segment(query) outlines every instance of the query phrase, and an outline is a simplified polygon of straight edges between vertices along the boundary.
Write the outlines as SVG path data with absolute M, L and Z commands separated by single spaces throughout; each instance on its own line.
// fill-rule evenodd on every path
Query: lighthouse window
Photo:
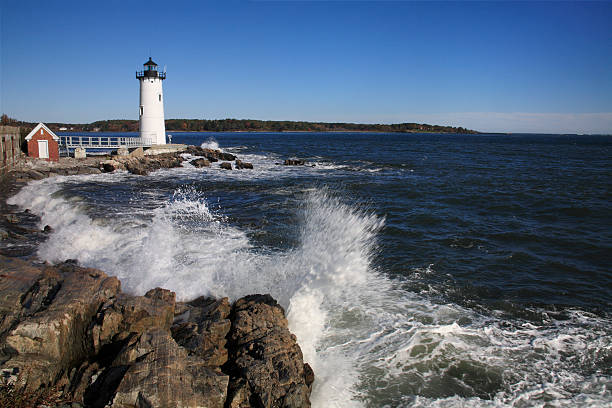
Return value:
M 162 95 L 161 94 L 157 95 L 159 96 L 159 100 L 161 103 L 162 97 Z
M 144 115 L 143 114 L 143 107 L 141 104 L 140 109 L 140 116 Z

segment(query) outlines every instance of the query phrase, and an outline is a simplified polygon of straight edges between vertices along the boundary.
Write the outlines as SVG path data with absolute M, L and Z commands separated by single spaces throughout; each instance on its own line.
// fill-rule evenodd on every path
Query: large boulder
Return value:
M 283 308 L 269 295 L 251 295 L 237 300 L 233 305 L 231 315 L 232 325 L 229 335 L 229 361 L 226 368 L 230 375 L 230 392 L 228 396 L 228 404 L 235 406 L 252 406 L 268 408 L 275 407 L 310 407 L 309 397 L 313 378 L 311 368 L 303 362 L 303 357 L 294 335 L 289 332 L 287 320 Z
M 228 170 L 232 170 L 232 164 L 229 162 L 222 162 L 219 167 L 222 169 Z
M 4 373 L 18 373 L 28 389 L 35 390 L 41 387 L 57 383 L 84 360 L 94 356 L 94 344 L 88 333 L 98 311 L 106 301 L 116 296 L 120 288 L 120 283 L 115 277 L 109 277 L 102 272 L 94 269 L 80 268 L 73 264 L 62 264 L 54 268 L 35 268 L 27 262 L 0 258 L 5 282 L 22 281 L 21 283 L 8 283 L 8 293 L 14 294 L 6 299 L 3 295 L 3 308 L 12 307 L 14 312 L 5 313 L 8 319 L 4 329 L 9 329 L 4 338 L 2 363 L 0 370 Z M 29 285 L 18 305 L 14 295 Z M 12 324 L 7 327 L 10 320 Z

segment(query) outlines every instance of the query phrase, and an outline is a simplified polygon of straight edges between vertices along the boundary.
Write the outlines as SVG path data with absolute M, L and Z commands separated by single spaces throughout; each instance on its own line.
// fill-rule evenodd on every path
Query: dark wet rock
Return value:
M 286 159 L 283 163 L 283 165 L 288 166 L 301 166 L 305 165 L 305 161 L 304 160 L 296 159 Z
M 233 155 L 228 153 L 219 152 L 217 155 L 219 160 L 230 161 L 232 161 L 236 159 L 236 156 Z
M 229 162 L 223 162 L 220 164 L 220 168 L 227 170 L 232 170 L 232 164 Z
M 49 233 L 53 232 L 53 228 L 51 226 L 47 225 L 45 225 L 43 231 L 45 233 Z
M 190 162 L 191 165 L 198 168 L 205 167 L 209 167 L 211 163 L 209 160 L 202 158 L 198 158 L 200 159 L 195 159 L 191 161 Z
M 244 162 L 243 162 L 240 160 L 236 159 L 235 161 L 235 165 L 236 169 L 253 169 L 253 167 L 252 163 Z
M 283 309 L 270 295 L 252 295 L 239 299 L 234 303 L 231 314 L 232 325 L 229 335 L 229 361 L 226 365 L 226 369 L 230 374 L 230 390 L 232 390 L 232 400 L 240 401 L 243 397 L 236 396 L 250 394 L 249 400 L 253 406 L 270 407 L 310 407 L 310 387 L 313 381 L 310 368 L 306 370 L 302 354 L 294 335 L 290 333 Z M 242 383 L 248 384 L 247 389 Z

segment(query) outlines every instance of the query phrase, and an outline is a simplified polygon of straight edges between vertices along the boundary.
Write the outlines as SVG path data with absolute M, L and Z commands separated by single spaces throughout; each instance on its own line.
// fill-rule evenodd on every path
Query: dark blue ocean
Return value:
M 125 173 L 61 177 L 33 182 L 11 200 L 39 214 L 55 230 L 48 241 L 39 246 L 38 256 L 51 262 L 72 258 L 120 277 L 125 290 L 140 293 L 159 285 L 173 290 L 184 300 L 207 294 L 235 298 L 252 293 L 271 293 L 286 309 L 291 327 L 317 377 L 312 397 L 314 407 L 383 407 L 612 406 L 612 137 L 564 135 L 457 135 L 348 133 L 172 133 L 173 142 L 218 147 L 254 164 L 254 170 L 221 170 L 216 162 L 209 168 L 163 169 L 146 178 Z M 282 166 L 286 158 L 306 159 L 307 166 Z

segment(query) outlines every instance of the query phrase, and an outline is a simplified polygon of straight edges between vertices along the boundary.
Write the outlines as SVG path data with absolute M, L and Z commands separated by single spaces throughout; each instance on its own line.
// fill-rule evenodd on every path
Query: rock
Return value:
M 53 228 L 51 226 L 47 225 L 45 225 L 43 231 L 45 233 L 49 233 L 53 232 Z
M 174 292 L 159 288 L 152 289 L 143 296 L 134 296 L 120 292 L 120 281 L 95 269 L 80 267 L 75 259 L 56 265 L 38 264 L 0 256 L 0 377 L 16 383 L 27 393 L 53 389 L 57 403 L 96 408 L 159 407 L 307 407 L 314 375 L 309 366 L 303 363 L 302 355 L 293 335 L 288 331 L 283 309 L 268 295 L 253 295 L 240 299 L 231 306 L 227 298 L 200 297 L 189 302 L 176 302 Z
M 144 157 L 144 149 L 141 147 L 140 147 L 133 149 L 129 154 L 129 156 L 134 157 Z
M 125 163 L 125 166 L 128 171 L 133 174 L 140 175 L 147 175 L 149 171 L 149 170 L 145 164 L 145 162 L 141 162 L 136 160 L 137 161 L 129 161 Z
M 233 155 L 228 153 L 220 152 L 220 150 L 217 154 L 217 158 L 220 160 L 227 161 L 234 161 L 236 158 L 237 157 Z
M 116 278 L 107 276 L 102 272 L 94 269 L 84 268 L 69 264 L 62 264 L 55 268 L 46 268 L 36 269 L 27 263 L 13 260 L 10 268 L 3 273 L 20 280 L 26 275 L 27 283 L 12 284 L 11 294 L 24 289 L 23 284 L 30 285 L 19 305 L 11 301 L 15 310 L 8 320 L 13 320 L 5 339 L 4 349 L 9 351 L 9 355 L 0 368 L 3 371 L 27 373 L 26 385 L 29 390 L 36 390 L 41 386 L 57 383 L 74 367 L 93 355 L 93 343 L 87 333 L 100 307 L 107 301 L 118 293 L 120 284 Z
M 81 167 L 79 168 L 78 169 L 78 173 L 76 173 L 82 175 L 93 174 L 97 174 L 101 173 L 100 169 L 92 167 Z
M 27 173 L 29 177 L 35 180 L 39 180 L 47 177 L 46 176 L 43 172 L 42 172 L 35 170 L 29 170 Z
M 96 319 L 97 323 L 92 329 L 92 339 L 95 352 L 99 352 L 103 347 L 115 340 L 115 335 L 119 333 L 141 333 L 150 328 L 158 328 L 168 331 L 174 319 L 175 293 L 164 289 L 157 288 L 148 292 L 143 296 L 133 296 L 120 293 L 113 302 L 104 306 L 97 315 Z
M 230 389 L 234 393 L 229 398 L 236 398 L 236 392 L 242 394 L 249 393 L 241 384 L 242 379 L 247 382 L 251 395 L 250 400 L 256 402 L 255 406 L 268 407 L 310 407 L 310 386 L 313 381 L 311 369 L 306 372 L 302 354 L 295 337 L 288 331 L 288 324 L 281 306 L 269 295 L 252 295 L 237 300 L 233 305 L 231 315 L 232 325 L 229 335 L 229 354 L 230 360 L 226 366 L 230 374 Z
M 288 159 L 284 161 L 283 165 L 288 166 L 300 166 L 305 165 L 305 161 L 304 160 L 296 159 Z
M 223 162 L 220 164 L 220 168 L 227 170 L 232 170 L 232 164 L 229 162 Z
M 205 167 L 209 167 L 211 163 L 210 162 L 209 160 L 202 158 L 198 158 L 200 159 L 195 159 L 191 161 L 190 162 L 191 165 L 198 168 Z
M 163 154 L 121 159 L 124 161 L 126 169 L 133 174 L 142 175 L 146 175 L 150 172 L 163 168 L 169 168 L 180 167 L 183 160 L 178 153 L 163 153 Z
M 253 169 L 253 167 L 252 163 L 244 162 L 241 161 L 237 159 L 235 161 L 235 165 L 236 169 Z
M 10 235 L 9 232 L 4 229 L 0 228 L 0 240 L 3 240 L 9 238 Z
M 213 367 L 220 367 L 228 361 L 228 353 L 226 347 L 226 338 L 231 326 L 229 318 L 231 308 L 227 297 L 220 299 L 201 297 L 181 305 L 181 309 L 171 329 L 173 337 L 178 344 L 186 349 L 190 355 L 196 355 L 202 358 L 206 366 Z
M 234 161 L 237 157 L 228 153 L 222 152 L 219 150 L 207 148 L 203 148 L 198 146 L 187 146 L 185 152 L 195 156 L 202 156 L 211 162 L 224 161 Z
M 121 163 L 115 160 L 105 160 L 100 163 L 100 165 L 101 169 L 105 172 L 112 172 L 116 170 L 125 170 L 125 166 Z
M 225 404 L 228 382 L 228 376 L 214 371 L 206 367 L 197 359 L 190 357 L 185 350 L 177 345 L 167 332 L 161 329 L 149 329 L 134 342 L 126 346 L 117 357 L 114 362 L 115 367 L 128 367 L 116 390 L 112 403 L 112 408 L 153 407 L 199 407 L 222 408 Z

